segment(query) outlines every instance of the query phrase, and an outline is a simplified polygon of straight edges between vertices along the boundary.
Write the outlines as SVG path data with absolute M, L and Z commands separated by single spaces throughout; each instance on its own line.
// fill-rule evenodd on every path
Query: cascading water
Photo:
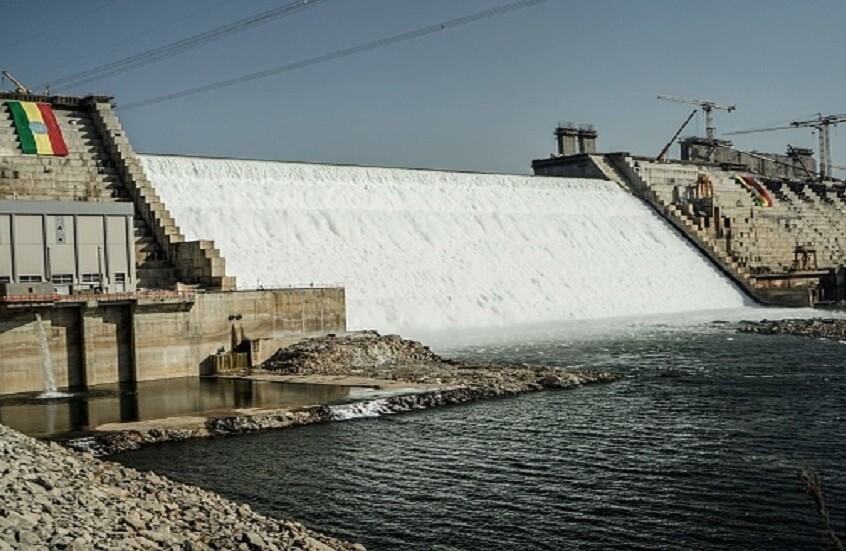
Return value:
M 685 240 L 645 205 L 612 183 L 603 181 L 504 175 L 155 156 L 141 156 L 146 172 L 189 239 L 212 238 L 225 257 L 228 273 L 237 276 L 239 288 L 337 283 L 347 287 L 348 326 L 417 335 L 431 331 L 513 326 L 522 324 L 744 307 L 746 298 Z
M 70 394 L 58 391 L 56 385 L 53 364 L 48 342 L 43 321 L 40 314 L 36 314 L 36 325 L 37 333 L 40 343 L 44 389 L 42 393 L 37 396 L 40 398 L 60 398 L 70 396 Z

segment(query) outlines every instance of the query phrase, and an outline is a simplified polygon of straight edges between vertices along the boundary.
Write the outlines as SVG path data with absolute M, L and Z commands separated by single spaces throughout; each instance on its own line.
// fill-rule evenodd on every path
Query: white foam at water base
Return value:
M 448 329 L 507 327 L 521 324 L 736 308 L 748 304 L 743 295 L 683 238 L 640 201 L 608 181 L 570 179 L 161 156 L 141 156 L 146 172 L 188 239 L 212 238 L 226 259 L 227 273 L 237 276 L 239 287 L 340 284 L 347 288 L 348 327 L 394 331 L 411 336 Z
M 382 399 L 329 406 L 332 420 L 347 420 L 360 418 L 377 417 L 387 414 L 393 413 L 393 411 L 389 406 L 388 399 Z

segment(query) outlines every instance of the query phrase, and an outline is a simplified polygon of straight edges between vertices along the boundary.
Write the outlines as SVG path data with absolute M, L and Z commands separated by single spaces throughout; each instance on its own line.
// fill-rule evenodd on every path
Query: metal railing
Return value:
M 75 294 L 64 295 L 60 294 L 25 294 L 0 296 L 0 303 L 9 304 L 32 304 L 55 303 L 77 303 L 90 301 L 107 302 L 133 301 L 140 299 L 163 299 L 180 298 L 193 299 L 197 293 L 193 290 L 172 291 L 168 290 L 153 290 L 149 291 L 126 292 L 120 293 L 105 293 L 99 294 L 95 293 Z
M 297 284 L 275 285 L 264 285 L 259 283 L 252 286 L 239 287 L 225 292 L 246 291 L 264 291 L 287 290 L 298 290 L 321 289 L 342 289 L 346 286 L 341 283 L 319 283 Z

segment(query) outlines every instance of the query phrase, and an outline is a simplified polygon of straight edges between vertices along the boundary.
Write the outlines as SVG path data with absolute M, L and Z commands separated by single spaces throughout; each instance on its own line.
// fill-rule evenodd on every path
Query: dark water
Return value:
M 815 505 L 796 474 L 804 467 L 819 472 L 835 529 L 846 536 L 846 375 L 843 344 L 794 338 L 738 335 L 725 328 L 709 326 L 694 329 L 657 328 L 622 336 L 541 342 L 455 351 L 455 356 L 589 366 L 613 370 L 626 376 L 620 383 L 552 392 L 373 419 L 364 419 L 225 439 L 171 444 L 118 456 L 120 462 L 212 489 L 270 515 L 300 520 L 313 528 L 378 549 L 825 549 Z M 660 376 L 669 369 L 681 376 Z
M 65 397 L 44 399 L 34 393 L 4 396 L 0 397 L 0 422 L 26 434 L 37 437 L 58 437 L 107 423 L 132 422 L 176 416 L 211 414 L 229 411 L 238 408 L 290 407 L 343 400 L 349 396 L 353 388 L 329 385 L 285 384 L 240 380 L 191 377 L 126 384 L 99 385 L 86 390 L 69 391 Z

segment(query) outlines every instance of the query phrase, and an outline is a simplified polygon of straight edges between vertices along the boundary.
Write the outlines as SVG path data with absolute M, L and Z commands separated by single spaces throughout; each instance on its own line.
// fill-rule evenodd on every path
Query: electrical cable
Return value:
M 123 35 L 118 42 L 113 43 L 103 44 L 93 49 L 81 52 L 68 52 L 73 54 L 72 58 L 68 59 L 59 59 L 56 63 L 46 66 L 40 68 L 42 73 L 52 71 L 57 68 L 67 65 L 71 59 L 85 58 L 90 56 L 107 50 L 111 51 L 120 46 L 124 46 L 128 43 L 133 42 L 140 38 L 157 32 L 161 30 L 207 14 L 234 0 L 220 0 L 216 3 L 207 7 L 201 12 L 193 10 L 187 15 L 170 20 L 165 23 L 134 34 L 130 36 Z M 33 87 L 37 89 L 41 87 Z
M 236 77 L 168 94 L 134 102 L 117 107 L 122 110 L 127 110 L 206 92 L 312 66 L 414 39 L 445 30 L 463 26 L 472 23 L 504 14 L 544 2 L 548 0 L 520 0 L 510 3 L 446 21 L 348 48 L 262 71 Z
M 123 0 L 113 0 L 102 5 L 85 12 L 80 13 L 73 17 L 53 26 L 43 29 L 39 32 L 32 34 L 26 36 L 13 42 L 0 46 L 0 51 L 10 48 L 37 38 L 88 16 L 98 11 L 111 6 Z
M 60 87 L 64 89 L 73 88 L 110 76 L 183 53 L 247 30 L 268 22 L 293 14 L 318 4 L 327 0 L 295 0 L 284 5 L 190 37 L 110 63 L 71 75 L 59 78 L 35 87 L 36 88 L 53 88 Z

